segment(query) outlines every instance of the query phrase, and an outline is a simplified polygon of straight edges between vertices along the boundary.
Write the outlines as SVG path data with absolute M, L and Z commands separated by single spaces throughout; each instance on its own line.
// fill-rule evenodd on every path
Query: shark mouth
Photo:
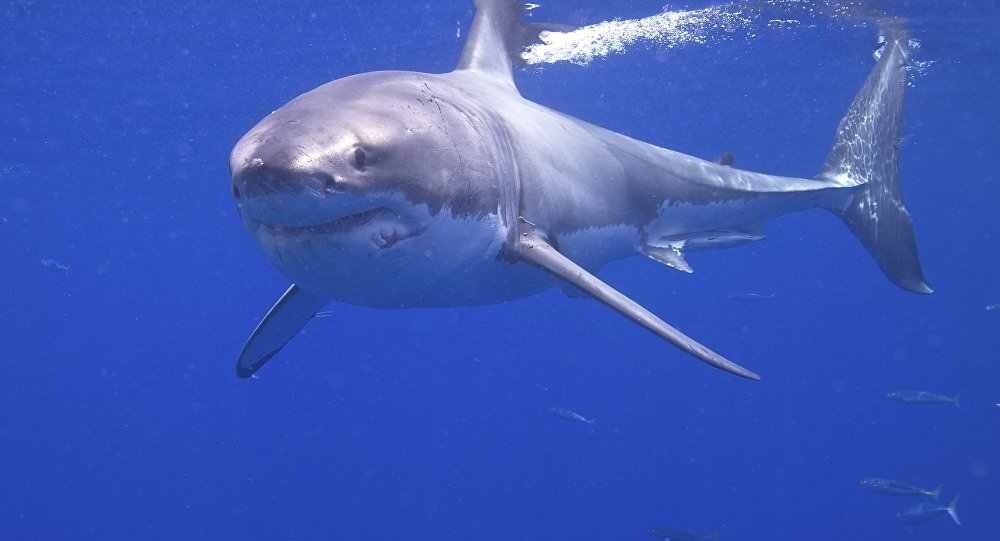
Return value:
M 349 215 L 330 221 L 315 225 L 299 226 L 285 226 L 272 224 L 251 218 L 251 222 L 264 229 L 272 236 L 287 239 L 302 235 L 328 237 L 358 233 L 369 234 L 369 240 L 376 246 L 383 249 L 388 248 L 405 239 L 416 236 L 423 232 L 423 227 L 407 223 L 402 216 L 387 207 L 379 206 L 365 211 Z

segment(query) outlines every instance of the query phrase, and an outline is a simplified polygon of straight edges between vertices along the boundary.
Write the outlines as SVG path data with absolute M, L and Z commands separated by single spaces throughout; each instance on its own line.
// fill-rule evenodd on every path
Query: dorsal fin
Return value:
M 734 161 L 734 156 L 733 152 L 724 152 L 716 157 L 713 162 L 720 165 L 728 166 L 732 166 Z
M 459 63 L 455 70 L 470 70 L 484 72 L 514 86 L 512 74 L 513 69 L 522 65 L 521 52 L 526 47 L 539 42 L 539 34 L 543 31 L 565 31 L 570 28 L 557 25 L 534 23 L 528 23 L 523 20 L 523 13 L 536 6 L 529 4 L 522 4 L 512 0 L 474 0 L 477 11 Z

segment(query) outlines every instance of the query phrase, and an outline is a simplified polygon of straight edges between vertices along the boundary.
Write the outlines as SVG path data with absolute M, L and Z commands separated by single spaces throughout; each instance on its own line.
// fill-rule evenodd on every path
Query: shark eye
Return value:
M 355 167 L 360 170 L 364 170 L 366 163 L 367 159 L 366 154 L 362 149 L 359 148 L 354 151 Z

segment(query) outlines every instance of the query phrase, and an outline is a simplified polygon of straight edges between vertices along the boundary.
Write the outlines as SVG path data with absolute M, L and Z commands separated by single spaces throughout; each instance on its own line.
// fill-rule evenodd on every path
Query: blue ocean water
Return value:
M 330 304 L 333 316 L 315 320 L 252 380 L 238 380 L 232 367 L 247 335 L 289 283 L 256 251 L 235 213 L 227 157 L 236 141 L 262 117 L 304 91 L 349 74 L 386 69 L 444 72 L 454 68 L 473 15 L 472 2 L 0 2 L 0 299 L 0 537 L 7 539 L 646 539 L 652 526 L 723 532 L 721 539 L 994 540 L 1000 531 L 1000 407 L 1000 314 L 984 307 L 1000 302 L 996 90 L 1000 81 L 1000 12 L 993 2 L 936 3 L 890 0 L 875 6 L 907 20 L 925 70 L 915 75 L 907 96 L 900 175 L 933 296 L 912 295 L 891 284 L 838 219 L 819 210 L 770 221 L 766 241 L 730 250 L 690 254 L 691 276 L 638 257 L 611 264 L 600 276 L 686 332 L 763 375 L 762 382 L 743 381 L 696 362 L 594 301 L 571 299 L 555 290 L 500 306 L 388 311 Z M 668 47 L 640 43 L 583 67 L 564 63 L 529 68 L 516 76 L 521 93 L 535 101 L 645 141 L 706 158 L 731 150 L 740 168 L 793 176 L 814 176 L 825 159 L 837 125 L 872 65 L 875 31 L 831 16 L 827 3 L 811 13 L 801 6 L 775 6 L 773 19 L 801 19 L 802 24 L 770 24 L 767 17 L 730 39 Z M 944 482 L 943 503 L 960 493 L 961 527 L 942 516 L 919 526 L 899 523 L 894 514 L 918 501 L 876 494 L 857 485 L 864 477 L 890 477 L 930 488 Z M 534 12 L 538 19 L 580 25 L 659 14 L 660 1 L 550 1 Z M 902 388 L 962 395 L 962 406 L 907 406 L 884 396 Z M 567 422 L 548 413 L 548 406 L 565 407 L 597 420 L 592 426 Z M 742 303 L 728 297 L 741 292 L 776 293 L 774 299 Z

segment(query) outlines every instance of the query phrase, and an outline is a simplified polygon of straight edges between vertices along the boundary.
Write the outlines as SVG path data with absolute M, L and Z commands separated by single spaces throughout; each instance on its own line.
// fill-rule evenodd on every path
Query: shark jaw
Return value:
M 252 203 L 240 205 L 241 218 L 256 245 L 279 271 L 297 285 L 330 299 L 351 304 L 380 308 L 434 307 L 494 303 L 511 295 L 509 280 L 503 278 L 510 272 L 510 264 L 501 257 L 508 230 L 497 213 L 478 216 L 456 216 L 447 207 L 433 214 L 427 205 L 410 203 L 400 195 L 381 194 L 365 197 L 341 194 L 345 199 L 341 212 L 324 221 L 316 219 L 304 224 L 301 220 L 287 220 L 295 225 L 283 225 L 271 215 L 264 221 L 252 212 Z M 525 280 L 514 288 L 520 297 L 532 294 L 550 285 L 545 275 L 532 270 L 535 280 Z M 284 207 L 295 207 L 294 196 L 286 196 Z
M 432 218 L 426 209 L 401 201 L 401 197 L 389 195 L 377 195 L 368 197 L 339 194 L 334 208 L 325 204 L 325 208 L 313 208 L 306 220 L 298 209 L 316 204 L 307 194 L 284 194 L 279 204 L 266 200 L 256 201 L 252 200 L 240 201 L 239 208 L 242 221 L 259 249 L 287 276 L 297 283 L 312 283 L 322 279 L 316 272 L 325 264 L 332 262 L 361 269 L 371 260 L 391 259 L 409 256 L 406 245 L 426 232 L 428 220 Z
M 374 249 L 381 250 L 392 249 L 400 242 L 420 235 L 426 228 L 422 220 L 405 218 L 400 214 L 385 206 L 376 206 L 367 210 L 347 215 L 325 222 L 314 225 L 299 225 L 285 226 L 272 224 L 244 215 L 244 223 L 255 237 L 260 237 L 257 242 L 277 246 L 288 239 L 305 236 L 309 241 L 322 240 L 333 246 L 348 244 L 363 244 L 365 240 L 369 241 Z

